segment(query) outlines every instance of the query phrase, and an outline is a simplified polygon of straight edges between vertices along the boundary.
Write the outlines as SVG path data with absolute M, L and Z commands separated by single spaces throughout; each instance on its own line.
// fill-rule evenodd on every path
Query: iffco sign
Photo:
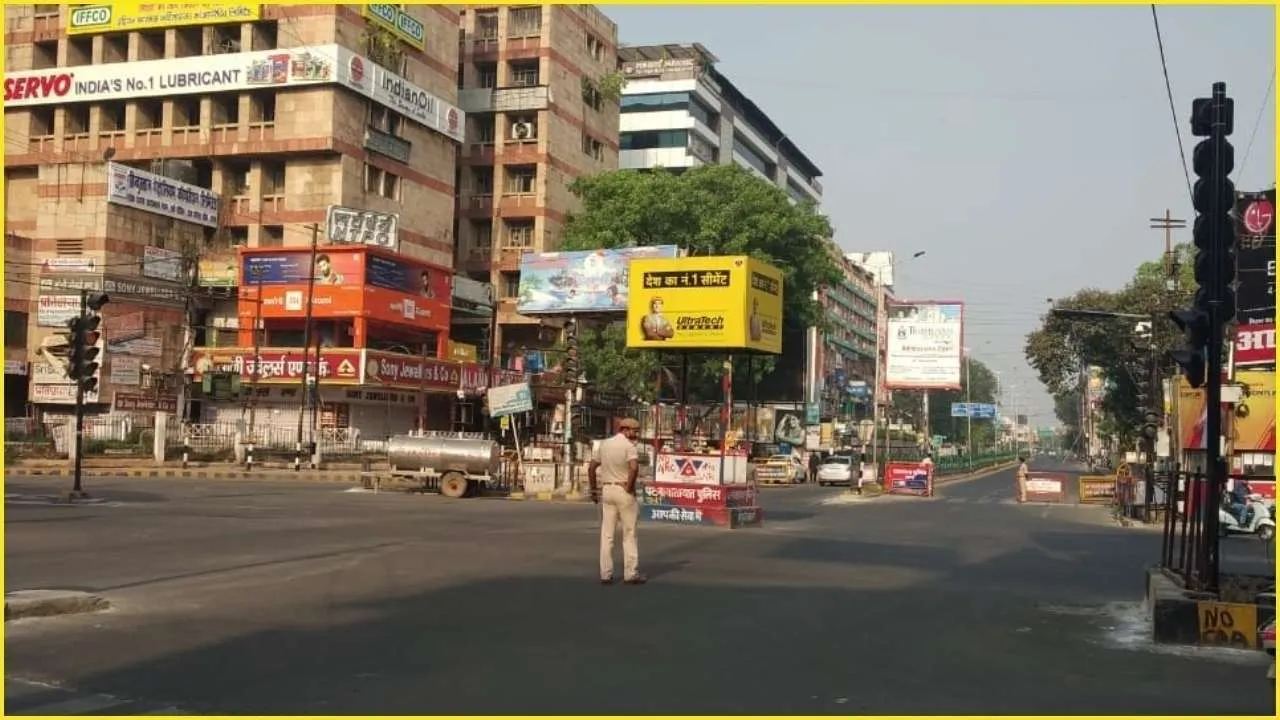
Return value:
M 239 4 L 133 4 L 130 8 L 124 3 L 114 4 L 73 6 L 68 16 L 67 35 L 78 35 L 111 32 L 133 31 L 197 25 L 250 22 L 260 20 L 260 6 Z

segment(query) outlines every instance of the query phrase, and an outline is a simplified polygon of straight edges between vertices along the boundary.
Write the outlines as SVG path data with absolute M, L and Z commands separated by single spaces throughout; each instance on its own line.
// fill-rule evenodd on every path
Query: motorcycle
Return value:
M 1271 510 L 1260 494 L 1253 493 L 1248 496 L 1248 503 L 1243 512 L 1244 521 L 1237 517 L 1235 513 L 1225 504 L 1219 508 L 1219 525 L 1220 533 L 1223 537 L 1233 533 L 1256 535 L 1265 542 L 1270 542 L 1275 537 L 1275 522 Z

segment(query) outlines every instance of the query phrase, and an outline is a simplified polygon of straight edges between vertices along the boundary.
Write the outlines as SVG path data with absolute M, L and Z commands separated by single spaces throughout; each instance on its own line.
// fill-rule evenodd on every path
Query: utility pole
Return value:
M 308 227 L 311 231 L 310 258 L 308 272 L 308 285 L 304 323 L 304 334 L 302 352 L 303 361 L 300 384 L 301 396 L 299 402 L 299 408 L 295 449 L 294 470 L 300 472 L 302 463 L 304 419 L 307 413 L 309 369 L 308 361 L 310 353 L 313 312 L 313 297 L 315 282 L 315 268 L 318 250 L 320 227 L 317 223 Z
M 253 264 L 251 270 L 255 281 L 256 293 L 256 303 L 253 333 L 254 340 L 253 349 L 253 368 L 251 376 L 249 401 L 248 402 L 248 431 L 246 461 L 246 469 L 251 471 L 254 463 L 256 406 L 258 399 L 258 386 L 260 375 L 260 352 L 263 330 L 262 325 L 264 268 L 258 264 Z
M 1164 265 L 1166 277 L 1166 289 L 1171 291 L 1176 290 L 1177 262 L 1173 248 L 1172 233 L 1175 229 L 1186 229 L 1186 221 L 1182 219 L 1173 219 L 1170 209 L 1166 209 L 1163 217 L 1149 219 L 1151 229 L 1163 230 L 1165 239 Z

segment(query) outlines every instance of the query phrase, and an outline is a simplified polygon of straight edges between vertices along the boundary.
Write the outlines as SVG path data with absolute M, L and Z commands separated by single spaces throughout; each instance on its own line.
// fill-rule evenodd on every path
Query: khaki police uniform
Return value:
M 622 526 L 622 538 L 624 569 L 624 581 L 638 578 L 638 546 L 636 533 L 639 515 L 638 499 L 626 490 L 629 474 L 629 462 L 638 460 L 638 453 L 634 443 L 620 432 L 598 444 L 593 460 L 598 465 L 597 478 L 600 485 L 602 520 L 600 536 L 600 579 L 611 580 L 614 576 L 613 548 L 618 524 Z

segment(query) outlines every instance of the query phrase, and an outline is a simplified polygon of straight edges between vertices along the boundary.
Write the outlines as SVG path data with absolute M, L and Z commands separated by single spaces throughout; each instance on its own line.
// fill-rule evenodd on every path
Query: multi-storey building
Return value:
M 618 53 L 622 75 L 626 80 L 621 105 L 619 167 L 626 169 L 646 169 L 661 167 L 677 171 L 706 164 L 737 164 L 784 188 L 794 201 L 822 201 L 821 171 L 766 114 L 714 66 L 718 60 L 705 48 L 695 43 L 621 48 Z
M 855 416 L 870 416 L 870 402 L 876 379 L 878 288 L 873 274 L 846 258 L 832 243 L 832 258 L 842 272 L 841 282 L 820 289 L 819 296 L 828 324 L 819 344 L 818 373 L 822 379 L 820 399 L 822 417 L 849 418 Z
M 501 356 L 504 365 L 518 356 L 520 347 L 536 348 L 554 340 L 557 330 L 514 311 L 518 295 L 520 259 L 524 253 L 557 250 L 566 218 L 579 204 L 567 186 L 577 178 L 618 168 L 617 25 L 591 5 L 469 6 L 463 11 L 459 71 L 459 103 L 467 113 L 466 142 L 459 157 L 457 217 L 458 269 L 469 277 L 494 284 L 498 302 L 494 345 L 486 342 L 490 330 L 485 322 L 455 329 L 460 338 Z
M 296 384 L 303 369 L 305 317 L 314 320 L 312 339 L 341 352 L 317 399 L 334 428 L 366 426 L 373 435 L 408 429 L 425 413 L 430 426 L 448 427 L 451 398 L 489 383 L 482 367 L 447 366 L 456 156 L 467 118 L 457 105 L 459 11 L 448 6 L 232 5 L 78 7 L 65 5 L 11 5 L 5 7 L 6 233 L 30 253 L 23 265 L 6 264 L 6 311 L 28 313 L 31 401 L 47 410 L 66 409 L 73 395 L 66 380 L 33 355 L 68 317 L 80 288 L 103 288 L 112 297 L 103 314 L 106 349 L 100 391 L 90 398 L 97 411 L 181 406 L 195 420 L 240 418 L 246 399 L 224 400 L 210 378 L 258 384 L 256 402 L 273 423 L 291 426 L 303 410 Z M 345 279 L 358 292 L 390 295 L 377 301 L 310 303 L 308 276 L 321 264 L 313 256 L 382 258 L 380 276 L 363 264 Z M 327 222 L 331 205 L 398 216 L 398 234 L 344 235 Z M 378 244 L 379 250 L 328 248 L 343 241 Z M 265 274 L 249 277 L 243 260 L 258 257 Z M 433 299 L 418 292 L 426 273 L 433 277 Z M 147 374 L 195 382 L 148 382 Z M 397 311 L 412 327 L 382 316 Z

